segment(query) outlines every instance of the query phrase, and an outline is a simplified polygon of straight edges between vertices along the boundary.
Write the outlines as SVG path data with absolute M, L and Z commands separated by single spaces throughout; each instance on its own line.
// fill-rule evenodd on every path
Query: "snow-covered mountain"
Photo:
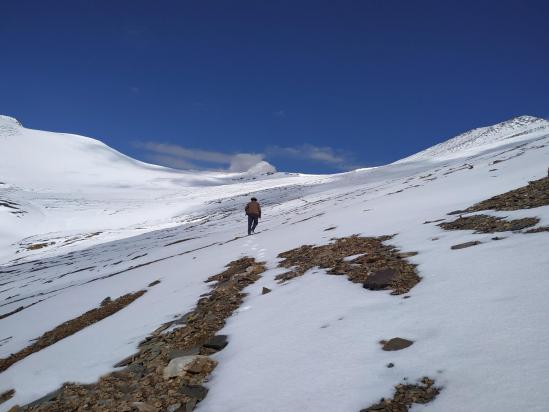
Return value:
M 531 116 L 520 116 L 492 126 L 478 128 L 468 131 L 457 136 L 411 156 L 398 161 L 405 162 L 432 159 L 440 159 L 456 157 L 463 157 L 469 153 L 473 153 L 482 148 L 486 149 L 491 146 L 496 145 L 507 139 L 516 139 L 522 136 L 529 137 L 534 132 L 547 133 L 549 130 L 549 123 L 547 120 Z
M 72 134 L 47 132 L 24 128 L 19 121 L 7 116 L 0 116 L 0 156 L 2 177 L 5 181 L 29 190 L 48 191 L 63 191 L 69 189 L 73 191 L 102 191 L 110 189 L 122 190 L 126 188 L 147 190 L 168 187 L 173 188 L 177 186 L 202 186 L 225 183 L 239 174 L 231 173 L 199 172 L 200 171 L 185 172 L 145 163 L 126 156 L 95 139 Z M 257 176 L 267 172 L 273 172 L 273 168 L 262 162 L 262 168 L 257 170 Z
M 524 116 L 489 127 L 475 129 L 391 165 L 328 176 L 274 173 L 264 163 L 245 174 L 183 172 L 138 162 L 90 138 L 25 129 L 14 119 L 0 116 L 0 391 L 0 411 L 29 403 L 57 389 L 65 382 L 92 383 L 105 375 L 95 386 L 67 386 L 25 410 L 87 410 L 198 411 L 358 411 L 392 397 L 396 384 L 413 401 L 428 402 L 411 410 L 440 411 L 546 411 L 549 362 L 546 292 L 549 287 L 549 209 L 546 178 L 549 164 L 549 125 L 545 120 Z M 251 194 L 261 201 L 263 213 L 257 236 L 247 236 L 243 208 Z M 228 336 L 229 345 L 201 341 L 204 331 Z M 435 399 L 431 390 L 413 384 L 425 376 L 441 391 Z M 527 186 L 488 203 L 489 211 L 473 204 Z M 370 285 L 398 275 L 391 289 Z M 382 348 L 395 342 L 411 346 L 395 351 Z M 206 279 L 220 273 L 212 295 Z M 186 371 L 183 357 L 191 356 L 195 372 Z M 238 286 L 248 294 L 239 303 Z
M 11 207 L 0 205 L 0 258 L 21 250 L 17 244 L 23 239 L 46 233 L 53 238 L 85 232 L 108 231 L 116 238 L 134 234 L 136 225 L 142 231 L 176 223 L 184 219 L 189 208 L 218 198 L 217 186 L 225 186 L 224 194 L 246 192 L 251 187 L 262 187 L 261 181 L 277 178 L 277 182 L 287 180 L 287 174 L 273 174 L 274 168 L 266 162 L 262 162 L 243 173 L 205 172 L 195 171 L 188 172 L 144 163 L 126 156 L 95 139 L 71 134 L 47 132 L 24 128 L 19 121 L 7 116 L 0 116 L 0 201 L 10 202 Z M 305 180 L 297 175 L 293 175 L 291 182 Z

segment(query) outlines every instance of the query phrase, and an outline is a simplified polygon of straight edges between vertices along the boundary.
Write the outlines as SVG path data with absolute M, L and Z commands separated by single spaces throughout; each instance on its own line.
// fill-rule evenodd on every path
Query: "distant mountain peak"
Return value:
M 431 158 L 455 157 L 463 154 L 470 149 L 472 149 L 513 138 L 535 131 L 545 129 L 549 130 L 549 121 L 534 116 L 526 115 L 522 115 L 493 125 L 477 128 L 467 131 L 436 145 L 396 162 L 399 163 L 423 160 Z
M 12 117 L 4 115 L 0 115 L 0 126 L 7 126 L 18 127 L 22 127 L 22 124 L 16 119 Z
M 3 115 L 0 115 L 0 139 L 18 135 L 21 133 L 22 127 L 21 123 L 15 118 Z

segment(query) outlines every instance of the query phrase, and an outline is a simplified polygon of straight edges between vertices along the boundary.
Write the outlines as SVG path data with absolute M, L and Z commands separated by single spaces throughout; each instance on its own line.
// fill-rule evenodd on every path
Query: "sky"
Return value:
M 275 165 L 278 170 L 311 173 L 331 173 L 392 162 L 473 128 L 493 124 L 521 115 L 549 117 L 549 4 L 548 0 L 452 1 L 367 0 L 359 1 L 239 1 L 177 1 L 27 0 L 2 3 L 0 22 L 0 114 L 14 116 L 29 128 L 80 134 L 98 139 L 124 153 L 141 160 L 178 168 L 242 170 L 263 159 Z

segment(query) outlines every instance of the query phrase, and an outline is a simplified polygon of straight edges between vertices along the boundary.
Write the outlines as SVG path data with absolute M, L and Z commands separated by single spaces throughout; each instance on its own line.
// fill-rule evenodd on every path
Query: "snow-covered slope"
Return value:
M 549 367 L 547 291 L 549 287 L 549 232 L 506 231 L 496 234 L 444 230 L 431 221 L 454 220 L 446 214 L 546 176 L 549 161 L 549 132 L 543 120 L 522 117 L 493 127 L 474 130 L 403 161 L 385 166 L 330 176 L 289 175 L 278 173 L 253 179 L 245 175 L 199 175 L 163 169 L 133 161 L 95 141 L 22 129 L 14 120 L 2 119 L 0 145 L 14 139 L 51 138 L 58 154 L 67 149 L 86 157 L 86 171 L 75 169 L 66 190 L 62 173 L 51 172 L 56 179 L 32 178 L 33 162 L 20 157 L 32 155 L 34 145 L 12 149 L 9 169 L 0 162 L 0 205 L 0 235 L 6 240 L 0 275 L 0 317 L 0 340 L 0 359 L 23 349 L 42 334 L 98 306 L 103 299 L 146 289 L 147 293 L 122 310 L 11 365 L 0 374 L 0 394 L 14 388 L 14 397 L 0 405 L 0 411 L 37 399 L 68 381 L 90 383 L 113 370 L 113 365 L 136 351 L 137 344 L 166 322 L 191 310 L 208 288 L 204 281 L 231 261 L 248 255 L 268 266 L 258 282 L 247 288 L 248 296 L 220 333 L 229 335 L 229 346 L 212 356 L 219 363 L 207 383 L 209 394 L 197 407 L 198 412 L 239 411 L 358 411 L 392 394 L 394 385 L 429 376 L 444 388 L 434 402 L 411 409 L 430 411 L 513 411 L 545 412 L 548 404 Z M 423 279 L 403 298 L 384 291 L 369 291 L 341 276 L 331 276 L 317 267 L 286 283 L 278 284 L 274 277 L 287 269 L 278 268 L 279 253 L 304 245 L 320 245 L 354 233 L 363 236 L 397 235 L 386 242 L 404 252 L 418 251 L 408 258 Z M 263 211 L 259 235 L 247 237 L 243 207 L 251 193 L 261 200 Z M 549 226 L 549 205 L 531 209 L 482 213 L 509 219 L 539 217 L 537 227 Z M 398 352 L 382 352 L 378 341 L 397 336 L 413 339 L 413 346 Z M 96 180 L 102 185 L 79 193 L 74 190 L 79 178 L 91 188 Z M 450 246 L 472 241 L 481 242 L 474 247 L 452 250 Z M 120 164 L 125 185 L 110 177 Z M 273 291 L 262 296 L 263 286 Z
M 103 240 L 129 236 L 139 232 L 176 224 L 188 218 L 188 213 L 206 202 L 215 200 L 222 196 L 229 196 L 264 187 L 301 183 L 320 179 L 312 176 L 277 174 L 275 168 L 263 161 L 244 173 L 181 171 L 144 163 L 128 157 L 95 139 L 71 134 L 47 132 L 24 128 L 16 119 L 0 115 L 0 199 L 13 207 L 0 206 L 0 260 L 17 252 L 25 252 L 24 246 L 42 233 L 51 238 L 57 238 L 101 231 Z M 99 240 L 83 238 L 86 242 Z M 225 188 L 220 192 L 216 189 L 220 186 Z
M 522 136 L 530 138 L 532 133 L 537 132 L 545 134 L 549 131 L 549 121 L 540 118 L 529 116 L 520 116 L 504 122 L 491 126 L 473 129 L 418 153 L 398 161 L 398 163 L 432 159 L 443 159 L 455 157 L 462 157 L 483 148 L 485 149 L 508 139 L 517 139 Z
M 124 155 L 95 139 L 71 134 L 47 132 L 24 128 L 16 119 L 0 115 L 0 173 L 5 182 L 32 190 L 64 191 L 68 189 L 72 191 L 103 191 L 107 189 L 123 190 L 128 187 L 133 191 L 137 188 L 146 189 L 180 186 L 201 186 L 226 183 L 232 177 L 236 177 L 237 173 L 185 172 L 141 162 Z M 259 176 L 266 171 L 271 172 L 275 170 L 264 161 L 255 176 Z

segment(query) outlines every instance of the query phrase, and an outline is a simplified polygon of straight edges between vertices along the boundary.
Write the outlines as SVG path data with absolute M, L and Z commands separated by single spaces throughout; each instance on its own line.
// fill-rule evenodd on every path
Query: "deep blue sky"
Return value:
M 224 153 L 262 153 L 282 171 L 330 172 L 353 166 L 376 165 L 393 161 L 474 127 L 496 123 L 521 114 L 549 116 L 549 1 L 407 1 L 375 0 L 353 1 L 133 1 L 38 1 L 2 2 L 0 24 L 0 113 L 17 117 L 26 127 L 76 133 L 97 138 L 125 153 L 141 159 L 166 160 L 171 164 L 228 167 Z M 157 153 L 173 149 L 156 143 L 182 146 L 173 153 Z

